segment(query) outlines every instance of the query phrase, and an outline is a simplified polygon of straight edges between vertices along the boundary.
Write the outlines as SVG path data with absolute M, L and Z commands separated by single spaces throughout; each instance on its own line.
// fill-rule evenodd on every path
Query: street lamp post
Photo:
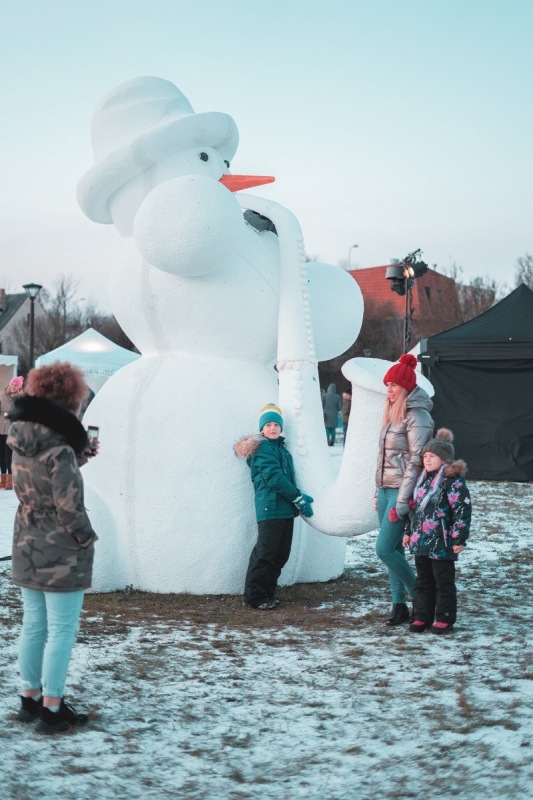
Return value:
M 354 249 L 358 247 L 358 244 L 354 244 L 350 246 L 348 252 L 348 270 L 352 269 L 351 268 L 351 253 L 352 249 Z
M 31 283 L 22 286 L 30 300 L 31 305 L 30 310 L 30 341 L 29 364 L 29 369 L 34 368 L 34 337 L 35 317 L 34 304 L 42 288 L 42 286 L 35 283 Z

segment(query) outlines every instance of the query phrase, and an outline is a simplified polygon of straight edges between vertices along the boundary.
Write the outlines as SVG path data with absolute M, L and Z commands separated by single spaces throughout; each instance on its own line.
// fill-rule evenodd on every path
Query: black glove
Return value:
M 315 500 L 312 497 L 302 493 L 293 502 L 303 517 L 309 517 L 313 516 L 313 511 L 310 504 Z

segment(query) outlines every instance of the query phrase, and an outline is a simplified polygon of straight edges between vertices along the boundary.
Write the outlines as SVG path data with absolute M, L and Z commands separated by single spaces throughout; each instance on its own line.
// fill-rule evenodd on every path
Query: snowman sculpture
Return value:
M 85 214 L 96 222 L 114 225 L 124 240 L 125 257 L 110 277 L 110 298 L 116 318 L 143 356 L 111 377 L 90 405 L 84 422 L 100 425 L 100 455 L 85 468 L 87 505 L 100 539 L 95 565 L 94 589 L 106 591 L 128 586 L 158 592 L 241 593 L 248 556 L 257 535 L 249 470 L 232 452 L 239 436 L 256 430 L 259 410 L 270 401 L 283 406 L 287 441 L 294 458 L 298 484 L 315 498 L 313 519 L 298 525 L 291 556 L 281 582 L 328 580 L 343 572 L 346 537 L 375 527 L 372 481 L 383 389 L 380 381 L 385 369 L 371 359 L 356 359 L 345 367 L 345 375 L 357 384 L 343 463 L 337 476 L 326 443 L 316 363 L 343 353 L 356 338 L 362 320 L 363 302 L 354 278 L 338 267 L 306 261 L 300 228 L 294 216 L 283 206 L 241 191 L 274 179 L 230 174 L 230 164 L 238 145 L 238 131 L 232 118 L 222 113 L 195 113 L 185 96 L 170 81 L 144 76 L 122 84 L 105 96 L 95 111 L 92 128 L 95 164 L 80 181 L 77 198 Z

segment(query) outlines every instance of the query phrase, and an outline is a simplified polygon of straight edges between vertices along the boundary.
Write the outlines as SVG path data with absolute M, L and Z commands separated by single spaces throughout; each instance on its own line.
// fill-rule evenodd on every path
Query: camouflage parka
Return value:
M 76 455 L 82 453 L 87 445 L 86 432 L 76 416 L 58 402 L 33 396 L 23 396 L 15 400 L 9 414 L 12 421 L 7 441 L 13 452 L 12 466 L 14 487 L 19 501 L 14 527 L 12 570 L 13 582 L 20 587 L 55 592 L 62 592 L 87 589 L 91 584 L 95 542 L 97 538 L 84 507 L 83 483 Z

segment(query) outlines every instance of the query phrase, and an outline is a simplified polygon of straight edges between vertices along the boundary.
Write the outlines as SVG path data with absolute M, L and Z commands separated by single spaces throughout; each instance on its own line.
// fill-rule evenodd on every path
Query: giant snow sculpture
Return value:
M 342 354 L 358 335 L 363 309 L 361 294 L 353 278 L 337 266 L 306 262 L 300 228 L 294 216 L 283 206 L 238 190 L 270 180 L 230 175 L 230 162 L 237 150 L 238 134 L 234 120 L 224 113 L 195 113 L 187 99 L 171 82 L 144 76 L 119 85 L 101 101 L 94 114 L 92 129 L 95 164 L 80 181 L 77 198 L 86 216 L 97 222 L 114 225 L 125 241 L 125 259 L 110 276 L 110 298 L 116 318 L 143 355 L 108 381 L 90 406 L 84 422 L 100 425 L 101 448 L 98 458 L 84 469 L 91 519 L 100 536 L 95 566 L 94 589 L 105 591 L 128 586 L 158 592 L 241 593 L 247 561 L 256 536 L 252 487 L 247 467 L 233 455 L 233 444 L 241 435 L 257 430 L 258 413 L 266 402 L 279 402 L 284 412 L 285 430 L 301 488 L 315 498 L 313 519 L 297 527 L 292 556 L 282 576 L 283 582 L 326 580 L 339 575 L 343 568 L 346 536 L 369 531 L 376 523 L 372 506 L 374 464 L 384 389 L 381 382 L 387 363 L 360 358 L 346 364 L 345 375 L 354 382 L 353 408 L 343 461 L 338 478 L 326 444 L 316 362 Z

